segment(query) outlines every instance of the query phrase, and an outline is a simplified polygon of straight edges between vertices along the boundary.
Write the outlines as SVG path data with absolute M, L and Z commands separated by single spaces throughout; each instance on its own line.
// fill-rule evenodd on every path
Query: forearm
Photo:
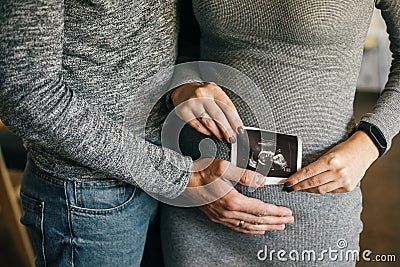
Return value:
M 350 142 L 354 149 L 356 149 L 359 156 L 364 158 L 365 164 L 366 166 L 370 166 L 378 157 L 379 156 L 379 152 L 376 146 L 369 136 L 365 132 L 361 131 L 357 131 L 347 140 Z
M 64 83 L 63 76 L 64 71 L 62 64 L 64 13 L 63 1 L 44 3 L 35 1 L 20 3 L 13 1 L 5 1 L 0 10 L 1 41 L 0 60 L 0 70 L 1 118 L 10 129 L 33 145 L 41 148 L 77 164 L 106 174 L 110 177 L 137 184 L 147 191 L 161 194 L 173 198 L 185 189 L 192 161 L 172 151 L 147 143 L 140 134 L 127 131 L 121 124 L 114 121 L 94 106 L 90 104 L 75 91 Z
M 389 147 L 392 139 L 400 130 L 400 23 L 399 19 L 400 13 L 400 0 L 381 0 L 377 2 L 377 8 L 381 9 L 383 17 L 387 25 L 387 30 L 389 34 L 390 43 L 391 43 L 390 49 L 393 54 L 393 58 L 389 77 L 386 85 L 373 111 L 363 116 L 361 120 L 368 122 L 375 125 L 383 132 Z

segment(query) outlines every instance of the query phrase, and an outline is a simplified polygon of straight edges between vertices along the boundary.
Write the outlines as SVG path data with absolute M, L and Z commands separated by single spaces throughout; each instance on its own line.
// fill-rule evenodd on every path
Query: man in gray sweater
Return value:
M 157 202 L 141 190 L 170 198 L 178 197 L 189 186 L 201 186 L 217 179 L 220 173 L 227 178 L 249 185 L 253 173 L 234 169 L 225 161 L 216 161 L 203 171 L 191 171 L 195 166 L 191 159 L 145 141 L 142 129 L 154 98 L 160 95 L 162 84 L 168 80 L 170 72 L 166 71 L 175 61 L 177 27 L 176 22 L 176 0 L 109 1 L 105 0 L 65 1 L 18 1 L 4 0 L 0 5 L 0 115 L 5 124 L 15 133 L 22 138 L 29 153 L 29 160 L 21 188 L 23 211 L 21 221 L 27 228 L 33 243 L 37 265 L 138 266 L 141 260 L 148 225 L 157 208 Z M 246 228 L 228 226 L 240 232 L 265 231 L 268 225 L 268 216 L 284 216 L 289 223 L 292 219 L 290 210 L 266 204 L 258 200 L 248 198 L 233 190 L 222 198 L 205 206 L 212 220 L 226 225 L 226 219 L 238 221 L 237 214 L 246 215 Z M 230 169 L 229 176 L 214 170 Z M 156 84 L 153 77 L 159 77 Z

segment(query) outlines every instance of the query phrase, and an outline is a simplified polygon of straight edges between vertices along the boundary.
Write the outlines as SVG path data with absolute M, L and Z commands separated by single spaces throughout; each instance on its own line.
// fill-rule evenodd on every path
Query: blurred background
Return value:
M 400 185 L 400 134 L 393 141 L 391 149 L 383 156 L 375 162 L 367 172 L 361 184 L 363 195 L 363 206 L 362 219 L 364 224 L 364 228 L 361 237 L 361 250 L 369 250 L 373 252 L 371 255 L 396 255 L 396 262 L 378 262 L 377 260 L 369 262 L 359 262 L 357 267 L 368 266 L 400 266 L 400 230 L 396 228 L 400 226 L 400 194 L 396 192 Z M 375 10 L 371 24 L 365 44 L 363 60 L 357 87 L 356 101 L 354 106 L 357 120 L 365 113 L 371 110 L 387 80 L 392 56 L 389 50 L 389 42 L 385 23 L 381 16 L 380 11 Z M 371 260 L 375 257 L 371 256 Z
M 363 207 L 362 219 L 364 223 L 364 228 L 361 238 L 361 250 L 371 250 L 370 262 L 360 261 L 357 266 L 400 266 L 400 230 L 396 228 L 400 226 L 400 195 L 397 191 L 400 187 L 400 135 L 393 140 L 392 147 L 389 152 L 375 162 L 366 174 L 362 182 L 363 200 Z M 18 205 L 19 185 L 25 162 L 26 153 L 23 148 L 21 140 L 11 134 L 5 127 L 0 125 L 0 144 L 6 167 L 1 165 L 0 201 L 0 266 L 22 266 L 27 265 L 27 260 L 32 256 L 26 246 L 26 240 L 23 233 L 19 233 L 20 229 L 15 219 L 18 214 Z M 365 113 L 371 110 L 386 82 L 390 66 L 391 56 L 389 49 L 389 43 L 385 24 L 380 15 L 379 11 L 375 10 L 370 29 L 365 43 L 364 56 L 357 87 L 356 101 L 354 106 L 357 120 Z M 391 255 L 395 255 L 397 263 L 374 260 L 376 255 L 380 255 L 381 260 L 390 260 Z M 15 200 L 16 205 L 12 204 L 9 208 L 9 202 Z

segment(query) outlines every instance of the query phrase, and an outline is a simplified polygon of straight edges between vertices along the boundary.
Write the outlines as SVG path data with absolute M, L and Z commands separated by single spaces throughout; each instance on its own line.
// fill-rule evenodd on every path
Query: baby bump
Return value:
M 237 190 L 251 197 L 255 197 L 269 203 L 286 206 L 292 209 L 295 219 L 293 224 L 286 226 L 284 231 L 268 231 L 263 235 L 248 235 L 236 232 L 225 226 L 213 222 L 197 208 L 180 208 L 162 205 L 161 219 L 162 239 L 166 249 L 166 266 L 191 266 L 195 262 L 207 266 L 274 266 L 278 267 L 295 266 L 301 267 L 318 266 L 355 266 L 354 258 L 348 252 L 359 251 L 359 235 L 362 229 L 362 224 L 360 220 L 361 204 L 361 194 L 359 188 L 349 193 L 324 195 L 311 194 L 302 192 L 290 193 L 283 192 L 281 186 L 268 186 L 254 191 L 242 186 L 236 186 Z M 332 260 L 326 251 L 335 251 L 335 258 L 344 255 L 344 260 Z M 277 258 L 276 251 L 281 251 L 288 260 L 283 261 Z M 300 260 L 295 260 L 295 255 L 300 255 Z M 302 259 L 303 255 L 310 258 Z M 350 255 L 347 261 L 346 255 Z
M 329 194 L 318 194 L 303 192 L 292 192 L 288 193 L 282 190 L 283 185 L 268 185 L 262 188 L 256 189 L 236 184 L 235 188 L 241 193 L 247 196 L 259 199 L 264 202 L 280 206 L 284 206 L 290 208 L 294 214 L 295 220 L 298 223 L 317 226 L 324 225 L 329 228 L 333 227 L 337 228 L 350 227 L 356 231 L 361 233 L 362 225 L 360 218 L 362 207 L 362 196 L 360 188 L 356 187 L 353 191 L 347 193 Z
M 336 194 L 317 194 L 302 192 L 293 192 L 287 193 L 282 190 L 283 185 L 268 185 L 262 188 L 256 189 L 237 184 L 235 187 L 239 192 L 247 196 L 259 199 L 267 203 L 288 207 L 292 210 L 296 221 L 317 227 L 321 225 L 338 228 L 345 227 L 349 227 L 358 233 L 362 230 L 362 224 L 360 218 L 362 207 L 362 197 L 360 188 L 356 187 L 352 192 Z M 219 141 L 212 137 L 208 142 L 203 142 L 205 136 L 199 133 L 191 127 L 187 125 L 182 131 L 180 135 L 180 144 L 183 153 L 195 159 L 202 157 L 214 157 L 230 161 L 231 145 L 224 141 Z

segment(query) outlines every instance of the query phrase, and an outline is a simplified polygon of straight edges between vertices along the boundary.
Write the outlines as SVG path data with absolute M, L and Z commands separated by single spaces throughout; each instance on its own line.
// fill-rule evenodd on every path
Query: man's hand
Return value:
M 285 207 L 281 207 L 265 203 L 260 200 L 247 197 L 241 194 L 233 188 L 231 180 L 247 186 L 256 187 L 261 187 L 265 185 L 265 177 L 249 170 L 245 170 L 237 167 L 224 160 L 212 159 L 203 159 L 194 163 L 193 170 L 188 186 L 184 194 L 192 199 L 193 202 L 201 203 L 200 209 L 214 222 L 219 223 L 239 232 L 251 234 L 263 234 L 267 231 L 276 230 L 284 230 L 286 224 L 291 224 L 294 220 L 291 210 Z
M 284 190 L 288 192 L 296 191 L 300 190 L 313 193 L 336 193 L 349 192 L 353 190 L 363 177 L 366 171 L 377 158 L 379 154 L 378 149 L 367 134 L 361 131 L 357 131 L 346 141 L 334 147 L 319 159 L 300 170 L 286 180 Z

